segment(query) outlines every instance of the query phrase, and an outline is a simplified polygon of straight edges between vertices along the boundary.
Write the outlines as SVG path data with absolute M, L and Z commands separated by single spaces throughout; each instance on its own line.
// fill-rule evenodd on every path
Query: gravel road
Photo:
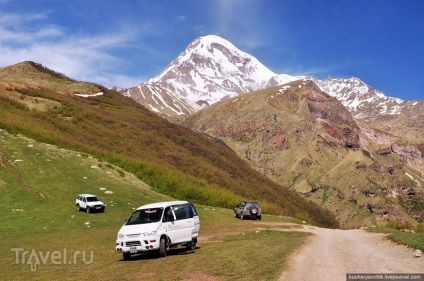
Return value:
M 279 280 L 294 280 L 298 281 L 305 280 L 312 280 L 316 281 L 323 280 L 327 281 L 332 280 L 346 280 L 346 273 L 424 273 L 424 257 L 418 258 L 413 257 L 413 250 L 404 246 L 398 245 L 386 239 L 384 234 L 374 233 L 370 233 L 363 230 L 336 230 L 316 228 L 311 228 L 303 230 L 316 234 L 308 239 L 307 243 L 292 256 L 289 262 L 287 271 L 283 273 Z

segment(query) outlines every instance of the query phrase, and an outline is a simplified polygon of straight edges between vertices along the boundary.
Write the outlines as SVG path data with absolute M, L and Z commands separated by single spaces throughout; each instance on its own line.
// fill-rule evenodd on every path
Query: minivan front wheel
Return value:
M 89 213 L 90 213 L 90 209 L 87 205 L 86 212 Z
M 123 259 L 125 260 L 129 260 L 131 257 L 131 253 L 123 253 Z
M 161 238 L 159 248 L 159 256 L 162 257 L 166 257 L 167 253 L 166 252 L 166 242 L 165 238 Z

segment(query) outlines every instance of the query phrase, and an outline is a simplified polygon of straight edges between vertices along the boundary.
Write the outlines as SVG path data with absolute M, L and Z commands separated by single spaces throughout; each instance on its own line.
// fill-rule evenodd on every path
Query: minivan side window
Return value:
M 174 209 L 174 213 L 176 218 L 176 220 L 182 220 L 190 218 L 190 210 L 188 205 L 179 205 L 181 206 L 176 206 L 172 209 Z

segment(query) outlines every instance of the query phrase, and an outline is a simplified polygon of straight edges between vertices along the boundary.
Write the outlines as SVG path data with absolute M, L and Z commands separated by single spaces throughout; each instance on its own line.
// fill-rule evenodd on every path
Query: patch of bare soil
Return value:
M 346 280 L 346 273 L 424 273 L 424 258 L 413 258 L 413 249 L 393 243 L 387 239 L 385 234 L 371 233 L 361 230 L 337 230 L 316 228 L 304 229 L 315 234 L 308 239 L 306 244 L 293 255 L 289 262 L 287 271 L 283 273 L 279 280 L 318 280 Z
M 263 230 L 268 229 L 283 231 L 293 231 L 297 229 L 304 229 L 298 224 L 293 223 L 271 222 L 257 221 L 254 225 L 246 229 L 239 229 L 235 230 L 231 228 L 222 229 L 221 232 L 223 234 L 215 235 L 200 236 L 197 241 L 200 243 L 214 243 L 225 242 L 221 240 L 215 238 L 224 237 L 230 235 L 235 235 L 243 233 L 247 231 Z
M 11 160 L 8 160 L 7 163 L 8 164 L 19 174 L 18 181 L 18 182 L 24 186 L 26 190 L 36 193 L 38 193 L 43 200 L 45 197 L 43 193 L 36 190 L 35 190 L 28 185 L 25 179 L 23 171 L 16 166 Z M 2 154 L 0 151 L 0 166 L 7 169 L 7 166 L 3 163 Z

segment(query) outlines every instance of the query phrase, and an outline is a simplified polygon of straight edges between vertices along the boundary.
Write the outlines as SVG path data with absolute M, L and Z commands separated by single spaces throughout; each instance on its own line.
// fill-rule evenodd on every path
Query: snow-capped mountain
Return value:
M 214 35 L 209 35 L 193 40 L 179 56 L 166 66 L 162 73 L 133 88 L 119 91 L 125 95 L 129 96 L 153 111 L 168 116 L 175 116 L 192 113 L 221 100 L 256 90 L 260 90 L 302 79 L 311 79 L 324 91 L 340 100 L 345 107 L 351 111 L 354 117 L 368 122 L 372 121 L 378 123 L 376 127 L 400 136 L 407 132 L 411 132 L 410 128 L 424 128 L 423 116 L 424 100 L 411 102 L 389 97 L 367 85 L 358 78 L 341 79 L 343 78 L 321 80 L 313 77 L 295 76 L 284 74 L 277 75 L 261 63 L 254 57 L 240 50 L 227 40 Z M 422 133 L 413 132 L 412 137 L 421 137 Z M 387 124 L 387 120 L 395 120 L 396 125 Z
M 325 80 L 313 79 L 314 81 L 322 90 L 335 97 L 357 118 L 372 118 L 378 115 L 383 115 L 387 114 L 391 115 L 400 113 L 401 105 L 404 101 L 400 99 L 385 96 L 382 92 L 378 91 L 367 85 L 359 79 L 354 77 L 347 79 L 340 78 L 334 79 L 330 77 Z
M 376 90 L 357 78 L 353 77 L 346 79 L 339 78 L 335 79 L 330 77 L 326 80 L 312 79 L 323 91 L 337 98 L 352 114 L 355 118 L 372 124 L 373 127 L 383 130 L 397 136 L 410 139 L 424 139 L 424 100 L 410 101 L 406 101 L 396 98 L 386 96 L 381 92 Z
M 189 114 L 209 105 L 226 98 L 280 84 L 286 83 L 303 78 L 299 76 L 277 75 L 262 64 L 254 57 L 240 50 L 228 41 L 215 35 L 196 38 L 177 58 L 167 65 L 163 72 L 136 87 L 126 90 L 125 94 L 137 100 L 154 111 L 169 115 Z M 166 100 L 162 97 L 164 93 L 168 96 L 172 96 L 175 98 Z

